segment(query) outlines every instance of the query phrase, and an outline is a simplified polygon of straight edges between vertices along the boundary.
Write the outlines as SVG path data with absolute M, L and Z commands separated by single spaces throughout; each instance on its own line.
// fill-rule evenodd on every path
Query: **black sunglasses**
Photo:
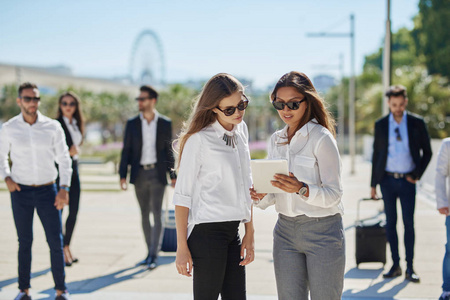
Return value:
M 138 97 L 134 99 L 137 101 L 145 101 L 147 99 L 153 99 L 155 98 L 145 97 Z
M 400 134 L 399 127 L 396 127 L 398 128 L 394 128 L 396 129 L 394 130 L 396 134 L 396 140 L 398 141 L 402 141 L 402 138 Z
M 278 110 L 283 110 L 286 105 L 290 110 L 295 110 L 299 109 L 301 103 L 307 100 L 305 99 L 307 98 L 302 99 L 302 100 L 294 102 L 288 102 L 272 101 L 272 103 L 275 109 Z
M 40 101 L 40 97 L 34 97 L 22 96 L 24 97 L 19 97 L 26 103 L 30 103 L 31 101 L 38 102 Z
M 75 107 L 76 105 L 76 103 L 74 102 L 66 102 L 62 101 L 61 104 L 62 106 L 66 106 Z
M 230 116 L 234 114 L 236 110 L 236 108 L 240 111 L 242 111 L 246 109 L 248 105 L 249 101 L 245 95 L 244 96 L 245 100 L 243 100 L 235 107 L 229 107 L 225 109 L 222 110 L 221 108 L 217 106 L 216 108 L 220 110 L 226 116 Z

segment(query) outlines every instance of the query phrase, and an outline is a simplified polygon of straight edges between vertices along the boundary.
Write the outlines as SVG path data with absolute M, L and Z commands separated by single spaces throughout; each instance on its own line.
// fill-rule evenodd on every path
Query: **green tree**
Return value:
M 20 109 L 17 104 L 16 102 L 17 96 L 17 90 L 18 90 L 16 85 L 12 84 L 13 85 L 6 85 L 1 88 L 0 95 L 0 121 L 6 122 L 4 121 L 6 121 L 15 115 L 19 114 L 20 113 Z
M 429 73 L 432 74 L 440 74 L 447 77 L 450 75 L 450 16 L 450 1 L 446 0 L 420 0 L 419 5 L 419 13 L 415 18 L 415 27 L 412 33 L 417 49 L 417 53 L 424 56 L 426 65 Z

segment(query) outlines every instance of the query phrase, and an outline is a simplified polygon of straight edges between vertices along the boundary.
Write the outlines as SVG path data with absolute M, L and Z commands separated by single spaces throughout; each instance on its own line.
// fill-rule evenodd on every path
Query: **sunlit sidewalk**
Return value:
M 141 231 L 139 208 L 132 189 L 125 192 L 108 191 L 117 183 L 117 176 L 82 172 L 82 185 L 89 186 L 95 181 L 100 190 L 102 184 L 106 187 L 104 191 L 84 191 L 82 195 L 79 214 L 73 240 L 73 252 L 81 261 L 66 269 L 66 280 L 73 300 L 114 299 L 152 299 L 177 300 L 192 299 L 192 279 L 180 276 L 176 271 L 174 264 L 175 258 L 174 253 L 162 253 L 159 266 L 153 272 L 134 265 L 145 257 L 146 251 Z M 432 201 L 418 196 L 415 221 L 416 225 L 415 270 L 421 278 L 421 283 L 417 284 L 404 281 L 404 277 L 388 280 L 382 279 L 383 267 L 380 263 L 362 264 L 358 270 L 355 263 L 354 226 L 357 200 L 369 195 L 370 163 L 357 159 L 357 173 L 351 177 L 348 170 L 349 160 L 344 157 L 344 200 L 345 209 L 344 224 L 346 236 L 347 258 L 343 299 L 438 299 L 441 291 L 441 266 L 444 253 L 445 235 L 444 217 L 439 216 Z M 263 211 L 256 208 L 254 216 L 256 235 L 256 260 L 246 268 L 248 300 L 268 300 L 277 299 L 272 259 L 272 230 L 277 218 L 276 213 L 273 208 Z M 17 293 L 17 239 L 10 204 L 9 193 L 1 190 L 0 196 L 0 300 L 14 298 Z M 36 215 L 34 229 L 32 295 L 34 299 L 54 299 L 53 281 L 49 267 L 49 252 L 41 224 Z M 378 212 L 382 202 L 368 203 L 361 207 L 363 216 L 368 216 Z M 402 226 L 398 226 L 399 236 L 402 237 Z M 404 261 L 404 252 L 401 246 L 401 256 Z M 386 267 L 391 265 L 389 258 Z M 388 259 L 391 254 L 387 248 Z

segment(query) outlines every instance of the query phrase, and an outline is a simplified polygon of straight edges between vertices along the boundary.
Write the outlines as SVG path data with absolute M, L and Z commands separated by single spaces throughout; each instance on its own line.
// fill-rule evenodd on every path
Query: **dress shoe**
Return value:
M 21 290 L 14 300 L 32 300 L 31 296 L 30 296 L 24 292 L 22 291 Z
M 136 264 L 137 266 L 141 265 L 145 265 L 149 264 L 150 258 L 150 256 L 148 256 L 143 260 L 141 261 Z
M 420 282 L 420 278 L 419 277 L 414 271 L 412 268 L 408 268 L 405 273 L 405 279 L 410 281 L 416 283 Z
M 65 262 L 65 266 L 68 267 L 72 266 L 72 262 Z
M 402 275 L 402 271 L 400 267 L 401 266 L 392 266 L 388 273 L 383 274 L 383 278 L 392 278 L 397 277 Z
M 79 261 L 79 259 L 77 258 L 73 258 L 72 261 L 72 263 L 78 263 Z
M 152 270 L 156 268 L 157 266 L 157 257 L 151 257 L 147 265 L 147 268 L 150 270 Z

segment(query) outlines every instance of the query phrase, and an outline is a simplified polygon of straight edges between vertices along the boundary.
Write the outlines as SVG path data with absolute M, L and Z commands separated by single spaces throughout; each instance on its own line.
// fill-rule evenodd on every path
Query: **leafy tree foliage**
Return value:
M 450 1 L 446 0 L 420 0 L 419 5 L 419 13 L 415 19 L 415 27 L 412 33 L 417 49 L 418 54 L 423 55 L 425 59 L 426 66 L 430 74 L 439 74 L 448 77 L 450 74 L 450 16 Z

